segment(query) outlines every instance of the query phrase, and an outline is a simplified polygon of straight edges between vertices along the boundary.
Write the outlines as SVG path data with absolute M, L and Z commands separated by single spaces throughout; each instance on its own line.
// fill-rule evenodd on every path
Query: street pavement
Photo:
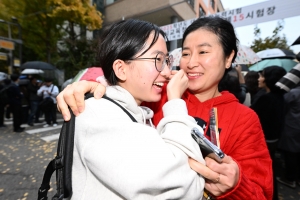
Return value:
M 0 128 L 0 181 L 0 200 L 37 200 L 38 188 L 40 187 L 45 169 L 49 162 L 55 157 L 57 145 L 58 137 L 63 120 L 60 114 L 58 114 L 58 127 L 51 127 L 43 128 L 44 123 L 35 124 L 35 126 L 30 127 L 25 124 L 21 125 L 26 129 L 20 133 L 13 133 L 12 120 L 5 120 L 6 128 Z M 53 173 L 51 181 L 51 188 L 48 195 L 49 199 L 54 196 L 56 188 L 52 188 L 55 187 L 55 173 Z
M 58 112 L 58 127 L 51 127 L 43 128 L 43 122 L 32 127 L 25 125 L 21 125 L 25 128 L 24 132 L 18 133 L 12 132 L 12 120 L 5 120 L 6 128 L 0 128 L 0 200 L 33 200 L 37 199 L 38 188 L 40 187 L 45 169 L 49 162 L 55 157 L 59 132 L 63 121 L 61 116 Z M 300 187 L 298 184 L 295 190 L 283 185 L 278 182 L 279 198 L 281 200 L 300 200 Z M 279 153 L 277 153 L 276 164 L 276 171 L 278 175 L 283 175 L 284 171 L 284 164 Z M 55 173 L 51 180 L 51 188 L 48 194 L 48 199 L 51 199 L 55 192 Z

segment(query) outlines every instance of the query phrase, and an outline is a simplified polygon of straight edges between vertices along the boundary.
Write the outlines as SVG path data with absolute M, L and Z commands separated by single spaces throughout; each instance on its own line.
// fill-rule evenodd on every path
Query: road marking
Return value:
M 34 126 L 43 125 L 45 124 L 45 122 L 42 122 L 42 123 L 34 123 Z M 27 124 L 22 124 L 21 127 L 25 127 L 26 129 L 27 127 L 32 127 Z M 57 120 L 58 121 L 58 120 Z M 33 127 L 33 126 L 32 126 Z
M 49 127 L 36 129 L 25 131 L 25 132 L 29 134 L 33 134 L 47 131 L 58 129 L 62 128 L 62 125 L 59 125 L 55 127 Z
M 52 141 L 60 139 L 59 138 L 60 133 L 56 134 L 54 134 L 49 136 L 41 137 L 41 139 L 47 142 L 51 142 Z
M 7 121 L 3 123 L 6 125 L 12 125 L 13 123 L 13 121 Z M 46 123 L 44 122 L 40 123 L 34 123 L 34 126 L 42 125 Z M 22 124 L 21 127 L 31 127 L 27 124 Z M 63 119 L 57 119 L 57 122 L 62 122 L 65 120 Z

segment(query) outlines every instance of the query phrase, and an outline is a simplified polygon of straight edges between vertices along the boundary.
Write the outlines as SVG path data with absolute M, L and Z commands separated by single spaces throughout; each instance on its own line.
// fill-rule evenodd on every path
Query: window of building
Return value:
M 109 5 L 119 0 L 106 0 L 106 5 Z
M 105 7 L 105 0 L 93 0 L 93 5 L 96 4 L 96 6 L 97 10 L 101 12 L 102 13 L 104 13 Z
M 214 0 L 210 0 L 210 4 L 214 11 L 215 7 L 215 1 Z
M 202 7 L 201 5 L 199 8 L 199 17 L 206 16 L 206 13 Z
M 188 0 L 188 2 L 187 0 L 188 4 L 190 4 L 193 9 L 194 7 L 194 0 Z

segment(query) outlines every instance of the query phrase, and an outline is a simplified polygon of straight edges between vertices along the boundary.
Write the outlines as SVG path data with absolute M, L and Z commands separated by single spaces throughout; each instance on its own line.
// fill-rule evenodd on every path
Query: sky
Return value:
M 299 25 L 300 19 L 300 13 L 299 11 L 299 16 L 284 19 L 284 28 L 281 32 L 280 34 L 282 37 L 284 33 L 287 39 L 287 44 L 290 45 L 300 36 L 300 29 Z M 235 28 L 239 41 L 240 39 L 240 44 L 247 45 L 245 46 L 249 46 L 251 45 L 253 40 L 254 40 L 254 31 L 255 25 L 251 25 L 247 26 L 239 27 Z M 242 7 L 251 5 L 267 1 L 268 0 L 221 0 L 222 3 L 225 10 L 229 10 Z M 272 36 L 272 31 L 276 28 L 278 20 L 274 20 L 276 21 L 271 21 L 257 24 L 257 27 L 261 29 L 261 33 L 260 37 L 263 39 L 269 36 Z M 296 54 L 300 52 L 300 45 L 295 45 L 290 47 Z

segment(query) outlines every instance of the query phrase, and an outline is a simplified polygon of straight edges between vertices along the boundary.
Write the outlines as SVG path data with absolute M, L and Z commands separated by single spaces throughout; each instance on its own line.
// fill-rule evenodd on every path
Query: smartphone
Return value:
M 198 144 L 202 153 L 203 157 L 209 157 L 217 161 L 217 162 L 222 163 L 222 159 L 223 159 L 225 155 L 220 148 L 219 148 L 206 138 L 197 128 L 193 128 L 191 132 L 191 134 L 193 138 Z

